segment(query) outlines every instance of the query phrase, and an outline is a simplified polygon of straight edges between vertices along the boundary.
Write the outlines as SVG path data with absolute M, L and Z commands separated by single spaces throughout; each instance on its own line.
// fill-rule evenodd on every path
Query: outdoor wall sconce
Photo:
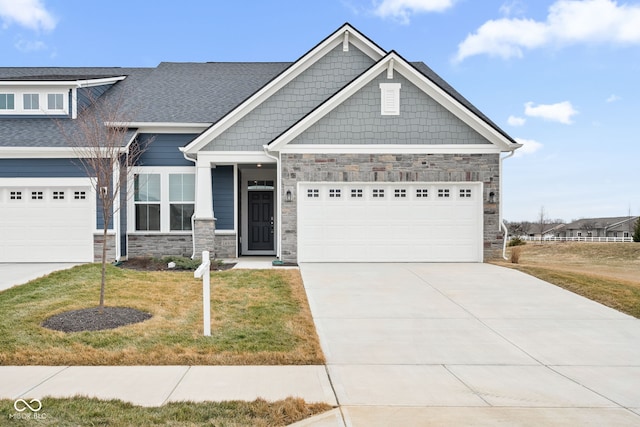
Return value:
M 493 191 L 489 193 L 489 197 L 488 202 L 492 204 L 495 203 L 495 194 Z
M 289 190 L 287 190 L 285 194 L 285 201 L 287 202 L 291 202 L 292 200 L 292 192 Z

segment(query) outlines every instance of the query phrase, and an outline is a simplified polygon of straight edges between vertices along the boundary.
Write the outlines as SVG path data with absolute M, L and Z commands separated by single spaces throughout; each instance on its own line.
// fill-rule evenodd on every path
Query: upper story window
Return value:
M 63 101 L 64 99 L 63 94 L 48 94 L 47 99 L 48 97 L 48 109 L 51 110 L 62 110 L 64 109 L 64 105 Z
M 24 94 L 23 95 L 23 108 L 26 110 L 36 110 L 40 109 L 39 102 L 39 94 L 35 93 L 26 93 Z
M 0 110 L 14 110 L 15 106 L 15 98 L 14 94 L 2 93 L 0 93 Z

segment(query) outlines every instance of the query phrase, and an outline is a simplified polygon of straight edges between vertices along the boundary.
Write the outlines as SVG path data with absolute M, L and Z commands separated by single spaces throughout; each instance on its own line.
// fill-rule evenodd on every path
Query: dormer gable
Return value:
M 76 118 L 79 110 L 88 105 L 88 100 L 95 99 L 104 93 L 114 84 L 126 78 L 126 76 L 94 76 L 39 75 L 35 76 L 4 77 L 0 79 L 0 118 Z

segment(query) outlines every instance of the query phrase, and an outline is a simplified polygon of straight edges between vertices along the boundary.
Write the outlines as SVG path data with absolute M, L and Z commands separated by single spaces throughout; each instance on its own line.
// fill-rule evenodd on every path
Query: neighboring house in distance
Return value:
M 638 219 L 638 216 L 628 216 L 624 217 L 596 218 L 585 218 L 566 224 L 560 229 L 556 231 L 555 236 L 558 237 L 609 237 L 630 238 L 633 233 L 635 223 Z
M 407 61 L 395 51 L 386 51 L 346 23 L 294 63 L 162 63 L 154 68 L 0 68 L 0 262 L 41 261 L 94 261 L 103 221 L 96 210 L 96 195 L 53 119 L 72 129 L 79 114 L 91 114 L 90 95 L 108 99 L 124 92 L 137 117 L 130 123 L 131 144 L 153 141 L 134 169 L 135 181 L 121 191 L 122 205 L 110 226 L 110 259 L 149 255 L 196 255 L 207 249 L 217 258 L 271 254 L 286 262 L 319 261 L 442 261 L 481 262 L 496 255 L 502 246 L 501 153 L 509 153 L 521 146 L 424 64 Z
M 543 233 L 537 232 L 532 232 L 528 234 L 528 238 L 538 239 L 552 237 L 557 237 L 558 232 L 564 228 L 566 224 L 562 223 L 550 223 L 544 225 Z M 538 227 L 539 230 L 539 224 L 532 224 L 532 228 Z

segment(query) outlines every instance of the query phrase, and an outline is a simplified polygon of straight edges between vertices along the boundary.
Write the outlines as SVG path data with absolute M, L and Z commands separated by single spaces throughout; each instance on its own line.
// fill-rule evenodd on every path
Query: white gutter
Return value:
M 277 210 L 276 214 L 277 236 L 277 244 L 276 257 L 280 260 L 282 260 L 281 253 L 281 245 L 282 241 L 281 224 L 282 200 L 282 190 L 281 167 L 281 156 L 279 150 L 277 157 L 270 154 L 268 149 L 268 145 L 263 145 L 263 149 L 266 156 L 276 161 L 277 169 Z
M 192 254 L 190 258 L 193 259 L 195 258 L 195 224 L 195 210 L 194 208 L 194 213 L 191 217 L 192 235 Z M 196 166 L 198 160 L 188 157 L 188 153 L 184 152 L 182 152 L 185 159 L 194 163 L 194 166 Z M 197 180 L 196 178 L 195 183 L 197 186 Z M 197 190 L 196 189 L 195 194 L 197 194 Z M 196 170 L 196 174 L 197 176 L 197 172 Z
M 500 170 L 499 172 L 500 176 L 499 193 L 500 197 L 499 212 L 499 220 L 500 228 L 504 231 L 503 244 L 503 249 L 502 253 L 503 259 L 507 260 L 506 252 L 506 248 L 508 235 L 508 229 L 505 224 L 502 216 L 503 196 L 502 186 L 503 178 L 502 169 L 503 171 L 503 160 L 513 156 L 516 153 L 514 148 L 508 155 L 504 157 L 500 157 Z

